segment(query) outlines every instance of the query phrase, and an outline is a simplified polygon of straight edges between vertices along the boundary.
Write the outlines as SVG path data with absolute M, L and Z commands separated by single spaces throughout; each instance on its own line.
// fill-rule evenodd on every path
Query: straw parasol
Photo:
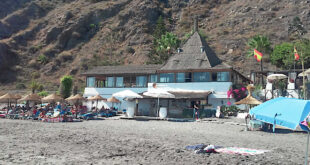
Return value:
M 120 100 L 119 100 L 112 96 L 113 97 L 108 98 L 107 101 L 112 103 L 112 107 L 114 108 L 114 103 L 120 103 Z
M 98 105 L 98 101 L 107 101 L 107 99 L 102 97 L 98 94 L 98 95 L 88 98 L 90 99 L 87 100 L 96 101 L 96 109 Z
M 15 94 L 15 97 L 17 100 L 22 98 L 22 96 L 18 94 Z
M 31 94 L 27 95 L 19 100 L 20 101 L 41 101 L 41 99 L 39 95 L 35 94 Z
M 66 101 L 73 102 L 74 103 L 77 109 L 77 111 L 79 111 L 78 106 L 76 105 L 78 105 L 80 101 L 84 101 L 86 99 L 84 97 L 79 94 L 75 94 L 77 95 L 71 96 L 65 100 L 68 100 Z M 76 112 L 76 119 L 77 117 L 77 113 L 79 112 Z
M 113 97 L 108 98 L 107 101 L 113 103 L 120 103 L 120 100 L 119 100 L 112 96 Z
M 79 94 L 75 94 L 77 95 L 71 96 L 65 100 L 69 101 L 81 101 L 85 100 L 85 98 Z
M 9 107 L 11 102 L 14 101 L 18 100 L 17 99 L 15 95 L 10 93 L 8 93 L 0 97 L 0 101 L 3 102 L 7 103 L 6 102 L 8 103 L 8 107 Z
M 47 102 L 52 103 L 60 101 L 64 100 L 63 99 L 62 97 L 57 95 L 54 93 L 52 94 L 51 94 L 41 99 L 43 103 L 44 102 Z
M 235 104 L 239 105 L 240 104 L 257 105 L 261 104 L 263 102 L 258 101 L 256 98 L 252 97 L 252 91 L 254 88 L 252 85 L 248 85 L 247 88 L 248 92 L 248 96 L 245 98 L 235 103 Z

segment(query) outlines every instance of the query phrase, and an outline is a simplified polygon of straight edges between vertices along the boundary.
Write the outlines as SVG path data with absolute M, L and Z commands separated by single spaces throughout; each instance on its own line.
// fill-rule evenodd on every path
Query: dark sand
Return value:
M 0 119 L 0 164 L 290 164 L 303 164 L 307 134 L 299 132 L 291 133 L 271 133 L 259 131 L 244 131 L 245 126 L 233 124 L 238 120 L 226 119 L 222 119 L 215 122 L 206 121 L 198 122 L 179 122 L 157 121 L 115 120 L 99 120 L 68 123 L 47 123 L 19 120 Z M 243 147 L 257 149 L 270 150 L 270 152 L 264 154 L 253 156 L 247 156 L 224 154 L 196 154 L 192 151 L 185 150 L 185 146 L 199 143 L 219 145 L 227 147 Z

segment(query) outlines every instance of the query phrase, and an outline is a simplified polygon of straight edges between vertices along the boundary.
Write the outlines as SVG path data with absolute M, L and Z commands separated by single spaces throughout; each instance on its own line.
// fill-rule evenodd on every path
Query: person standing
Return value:
M 197 101 L 195 102 L 193 108 L 194 106 L 194 114 L 196 121 L 199 120 L 199 102 Z

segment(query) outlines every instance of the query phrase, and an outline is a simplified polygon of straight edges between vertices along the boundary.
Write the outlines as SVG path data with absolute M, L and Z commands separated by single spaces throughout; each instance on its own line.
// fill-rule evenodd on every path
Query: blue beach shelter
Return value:
M 266 123 L 273 124 L 274 126 L 277 125 L 288 128 L 294 130 L 296 130 L 299 125 L 299 123 L 305 119 L 309 113 L 310 111 L 310 101 L 306 100 L 297 99 L 293 98 L 288 98 L 280 97 L 268 101 L 253 108 L 249 112 L 252 117 L 253 115 L 255 119 Z

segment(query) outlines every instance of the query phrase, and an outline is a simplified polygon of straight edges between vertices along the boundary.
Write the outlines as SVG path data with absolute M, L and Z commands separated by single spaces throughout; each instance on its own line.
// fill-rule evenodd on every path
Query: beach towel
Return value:
M 247 148 L 231 147 L 227 147 L 225 148 L 221 148 L 215 149 L 216 152 L 223 153 L 233 154 L 248 155 L 255 155 L 262 154 L 266 152 L 270 152 L 267 150 L 263 150 L 251 149 Z

